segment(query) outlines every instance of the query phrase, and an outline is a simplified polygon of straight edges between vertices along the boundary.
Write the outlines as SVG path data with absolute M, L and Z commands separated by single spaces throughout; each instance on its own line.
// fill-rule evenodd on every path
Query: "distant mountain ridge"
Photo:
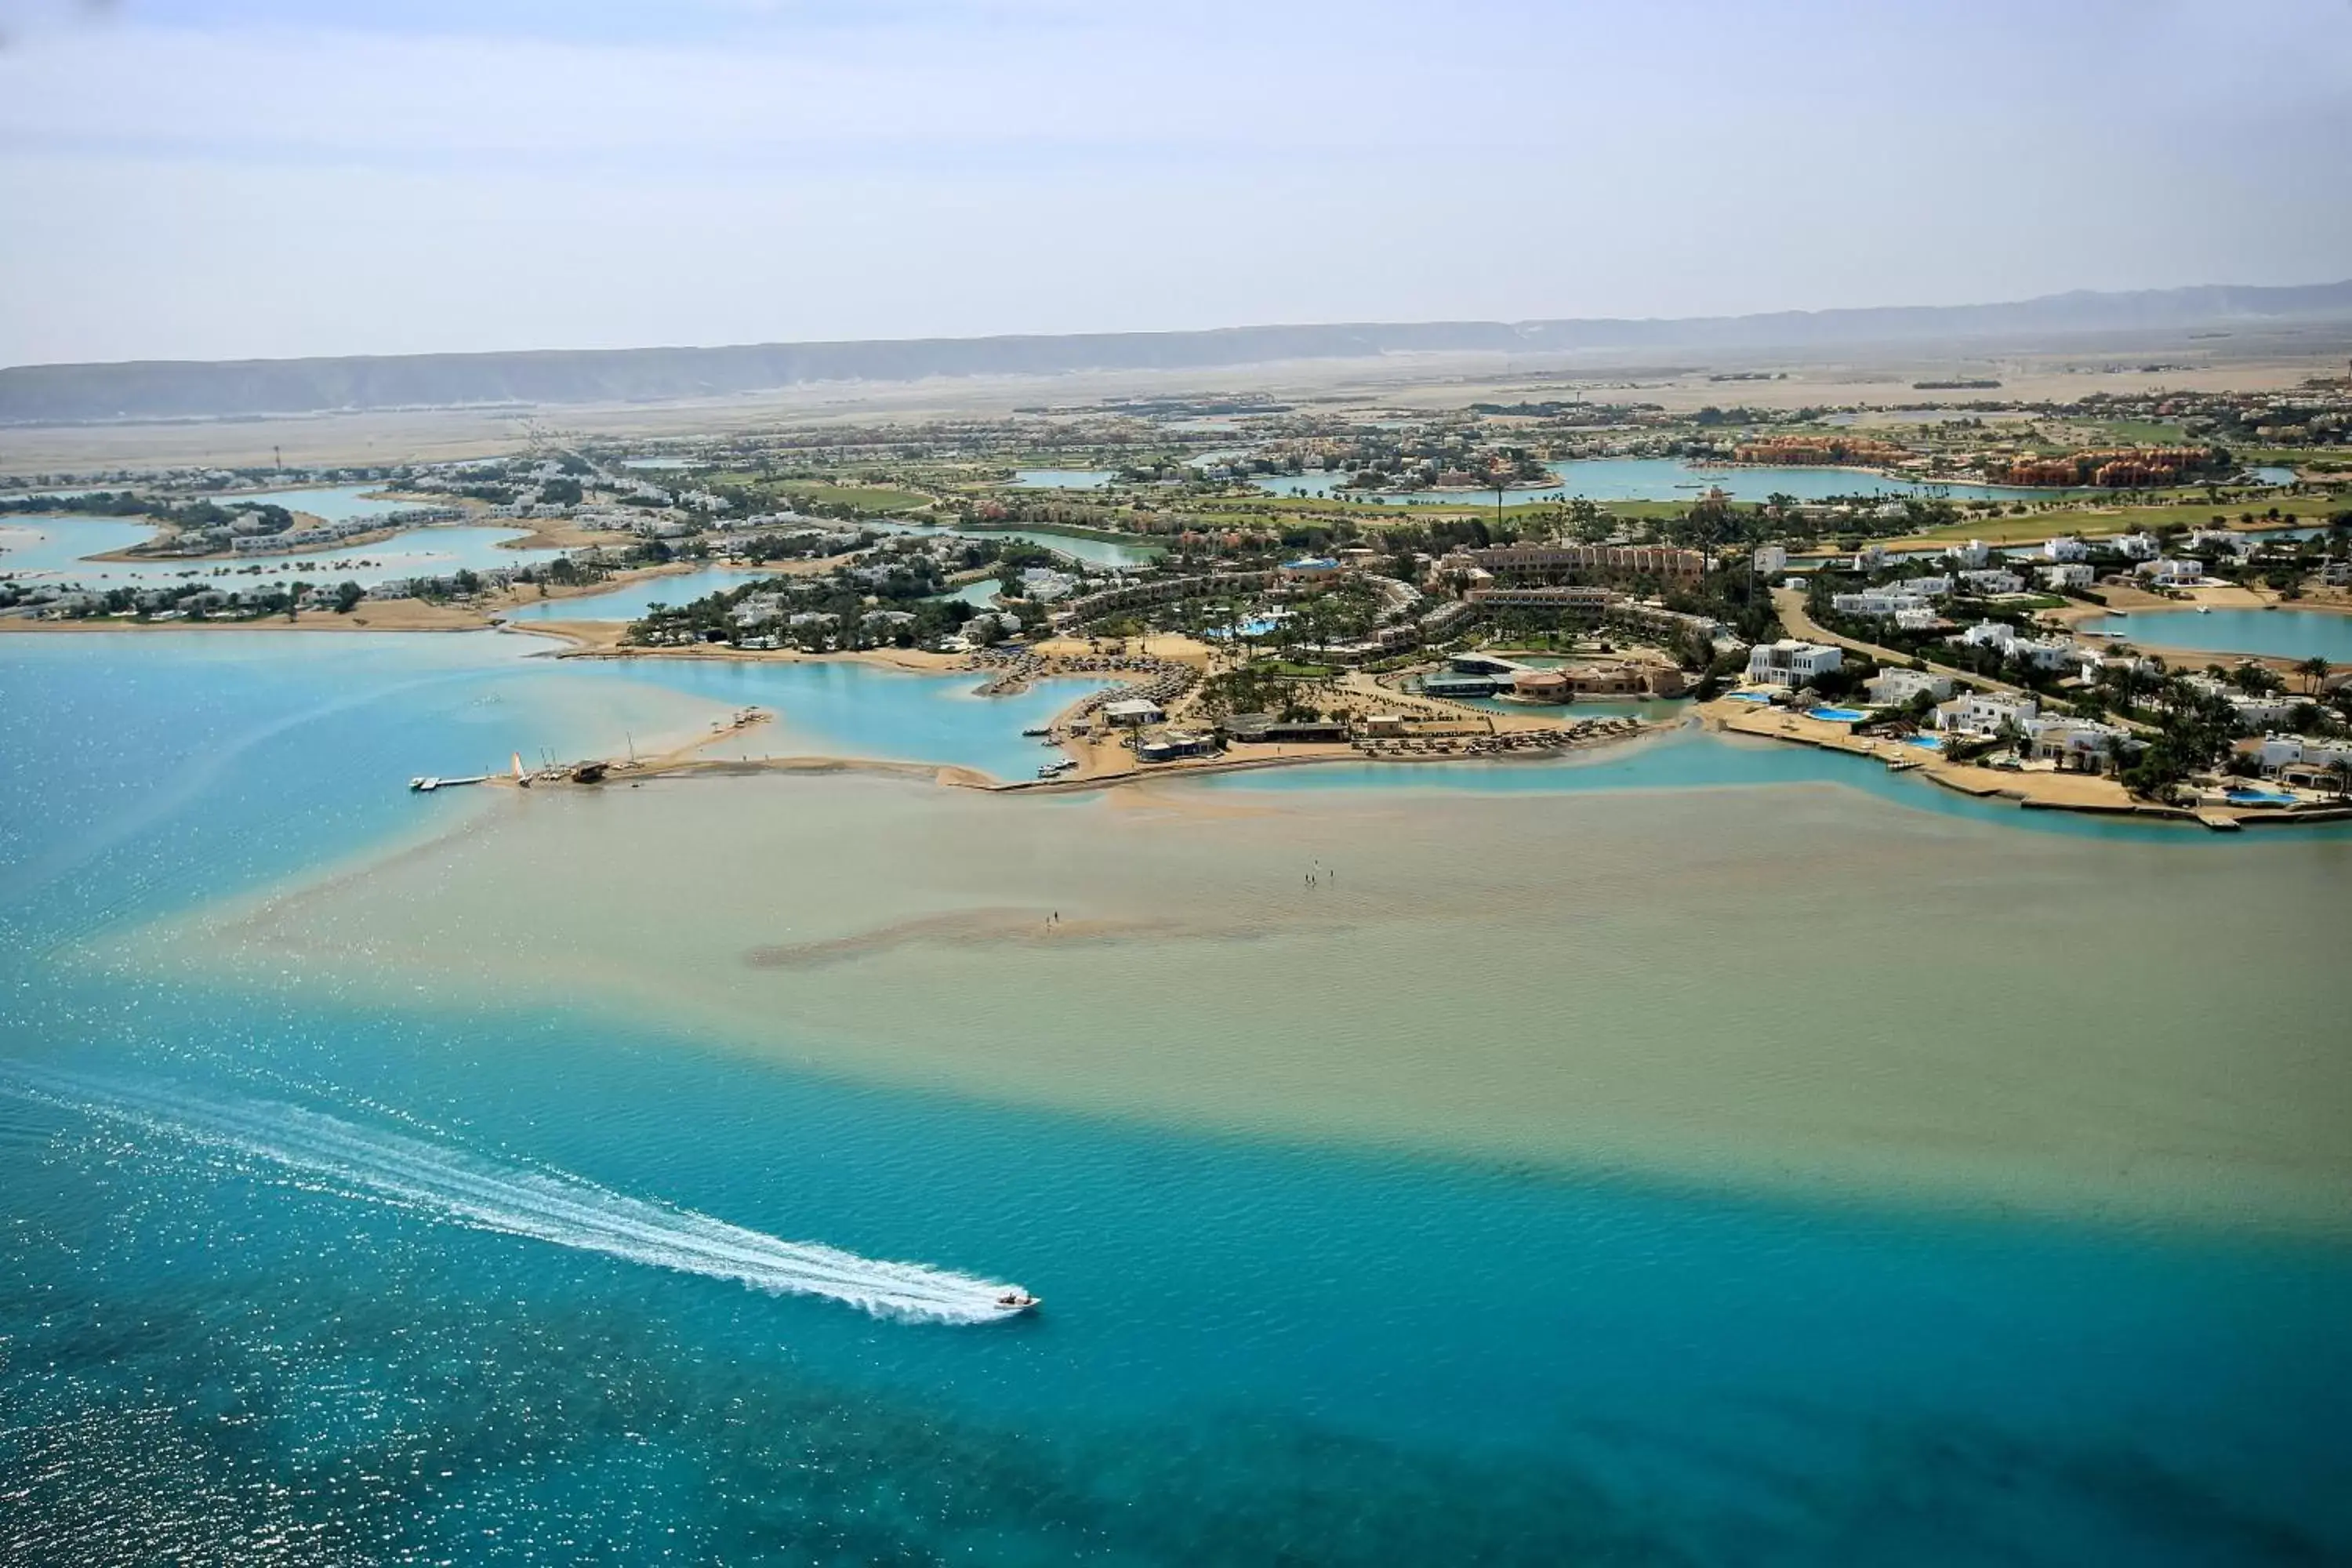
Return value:
M 1948 307 L 1895 307 L 1679 319 L 1600 319 L 1244 327 L 1206 331 L 776 343 L 723 347 L 513 352 L 216 362 L 140 362 L 0 367 L 0 425 L 244 416 L 510 403 L 539 405 L 668 401 L 760 392 L 824 382 L 916 380 L 934 376 L 1046 374 L 1087 371 L 1207 369 L 1285 360 L 1342 359 L 1413 353 L 1561 353 L 1578 350 L 1788 348 L 2054 333 L 2283 323 L 2352 317 L 2352 281 L 2294 287 L 2211 286 L 2120 293 L 2079 291 L 2006 303 Z

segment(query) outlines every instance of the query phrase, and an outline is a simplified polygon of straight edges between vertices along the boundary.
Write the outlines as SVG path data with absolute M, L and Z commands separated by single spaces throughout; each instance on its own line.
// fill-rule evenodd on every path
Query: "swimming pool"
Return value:
M 1287 612 L 1284 611 L 1251 617 L 1233 626 L 1206 629 L 1202 635 L 1211 639 L 1229 639 L 1236 637 L 1250 637 L 1265 636 L 1276 630 L 1287 616 Z
M 1769 705 L 1775 700 L 1771 693 L 1753 691 L 1735 691 L 1728 694 L 1731 699 L 1759 704 Z
M 1816 720 L 1841 722 L 1852 722 L 1861 721 L 1868 716 L 1863 710 L 1840 707 L 1818 707 L 1809 710 L 1808 716 Z
M 1927 734 L 1915 734 L 1905 739 L 1903 743 L 1924 750 L 1940 752 L 1943 744 L 1939 737 Z
M 2286 805 L 2295 804 L 2297 797 L 2286 793 L 2248 788 L 2236 788 L 2226 791 L 2225 797 L 2231 804 L 2244 805 Z

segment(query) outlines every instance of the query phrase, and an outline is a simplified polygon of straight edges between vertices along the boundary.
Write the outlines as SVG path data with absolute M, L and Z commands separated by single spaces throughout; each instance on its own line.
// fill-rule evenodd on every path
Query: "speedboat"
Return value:
M 1034 1310 L 1042 1305 L 1041 1299 L 1022 1290 L 1014 1289 L 996 1298 L 993 1305 L 1011 1315 Z

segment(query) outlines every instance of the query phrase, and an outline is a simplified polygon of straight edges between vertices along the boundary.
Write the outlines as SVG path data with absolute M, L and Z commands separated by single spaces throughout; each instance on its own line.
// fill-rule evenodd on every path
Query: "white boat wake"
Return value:
M 567 1173 L 501 1163 L 451 1147 L 281 1103 L 215 1101 L 117 1084 L 101 1084 L 9 1066 L 0 1071 L 0 1092 L 52 1104 L 299 1173 L 344 1195 L 383 1202 L 446 1222 L 532 1239 L 681 1272 L 735 1281 L 766 1292 L 824 1297 L 891 1321 L 973 1325 L 1012 1316 L 1004 1298 L 1024 1296 L 1019 1287 L 919 1264 L 877 1260 L 822 1245 L 788 1241 L 667 1204 L 631 1197 Z

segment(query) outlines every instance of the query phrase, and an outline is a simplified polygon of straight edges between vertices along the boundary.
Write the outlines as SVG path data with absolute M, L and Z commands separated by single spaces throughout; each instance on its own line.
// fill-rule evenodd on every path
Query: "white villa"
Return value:
M 2160 584 L 2181 585 L 2191 584 L 2201 581 L 2205 574 L 2204 563 L 2198 559 L 2161 557 L 2141 563 L 2136 569 L 2137 574 Z
M 1750 650 L 1747 677 L 1749 681 L 1797 689 L 1811 683 L 1820 674 L 1842 668 L 1842 650 L 1835 647 L 1814 644 L 1784 637 L 1773 643 L 1758 645 Z
M 1994 734 L 2005 721 L 2021 729 L 2040 712 L 2035 700 L 1998 692 L 1964 692 L 1938 705 L 1935 711 L 1936 727 L 1941 731 L 1979 735 Z
M 2352 764 L 2352 741 L 2266 732 L 2258 741 L 2251 740 L 2240 743 L 2241 752 L 2254 756 L 2263 773 L 2319 785 L 2332 782 L 2337 763 Z
M 2258 695 L 2242 691 L 2209 675 L 2199 673 L 2184 677 L 2189 685 L 2208 695 L 2220 697 L 2231 706 L 2242 731 L 2264 733 L 2291 720 L 2295 710 L 2310 699 L 2285 693 Z
M 1916 595 L 1881 589 L 1832 595 L 1832 606 L 1839 614 L 1874 619 L 1889 619 L 1906 610 L 1924 610 L 1928 608 L 1927 599 Z
M 2021 658 L 2041 668 L 2058 669 L 2079 659 L 2081 653 L 2074 643 L 2063 637 L 2036 638 L 2021 636 L 2015 627 L 2006 623 L 1985 620 L 1946 640 L 1957 646 L 1997 648 L 2004 658 Z
M 2019 725 L 2027 736 L 2027 750 L 2033 757 L 2053 759 L 2062 771 L 2099 772 L 2129 739 L 2127 731 L 2118 726 L 2101 721 L 2072 717 L 2053 716 L 2027 718 Z
M 2070 536 L 2059 536 L 2044 542 L 2042 552 L 2047 561 L 2058 563 L 2082 562 L 2087 559 L 2090 549 L 2081 539 Z
M 1762 545 L 1755 551 L 1752 559 L 1753 570 L 1759 574 L 1767 575 L 1786 571 L 1789 558 L 1786 549 L 1780 545 Z
M 1975 647 L 1993 647 L 2005 650 L 2016 641 L 2018 635 L 2015 627 L 2004 622 L 1983 620 L 1946 640 L 1955 645 Z
M 1983 568 L 1964 571 L 1959 574 L 1960 580 L 1979 593 L 1989 595 L 2012 594 L 2023 591 L 2025 581 L 2015 573 L 2003 568 Z
M 1883 670 L 1864 683 L 1864 689 L 1870 703 L 1880 706 L 1898 706 L 1907 703 L 1923 691 L 1940 701 L 1949 699 L 1955 684 L 1950 677 L 1931 672 L 1895 668 Z
M 2043 565 L 2037 570 L 2042 587 L 2055 590 L 2088 588 L 2095 579 L 2095 569 L 2087 563 L 2074 562 L 2063 563 Z
M 773 593 L 749 595 L 735 606 L 730 618 L 740 626 L 749 627 L 772 623 L 782 618 L 784 613 L 782 595 Z

